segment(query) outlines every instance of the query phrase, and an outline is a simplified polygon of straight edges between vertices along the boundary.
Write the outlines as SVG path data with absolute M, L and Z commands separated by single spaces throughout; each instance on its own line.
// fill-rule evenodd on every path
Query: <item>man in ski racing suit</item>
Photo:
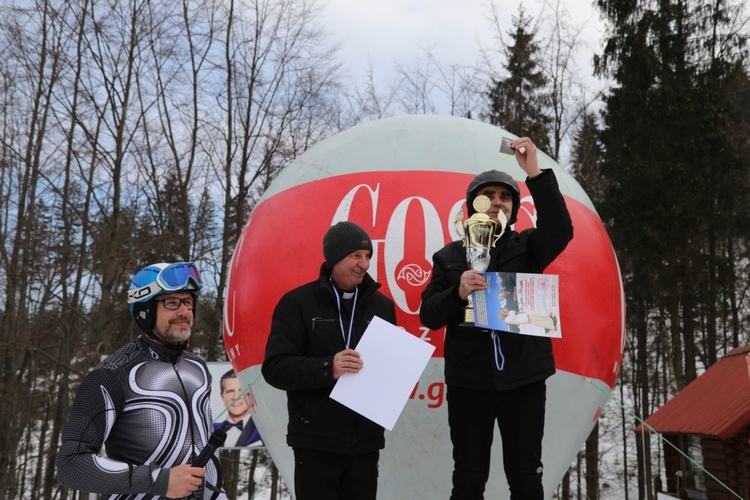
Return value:
M 186 349 L 190 336 L 197 293 L 202 286 L 200 275 L 192 263 L 161 263 L 146 267 L 134 276 L 128 293 L 131 313 L 144 333 L 108 357 L 85 377 L 77 392 L 63 436 L 56 463 L 59 482 L 68 488 L 101 494 L 101 498 L 116 499 L 186 498 L 195 499 L 227 499 L 221 488 L 221 475 L 215 454 L 203 468 L 190 465 L 206 444 L 212 428 L 210 404 L 211 377 L 204 360 Z M 104 456 L 99 454 L 103 445 L 106 451 Z

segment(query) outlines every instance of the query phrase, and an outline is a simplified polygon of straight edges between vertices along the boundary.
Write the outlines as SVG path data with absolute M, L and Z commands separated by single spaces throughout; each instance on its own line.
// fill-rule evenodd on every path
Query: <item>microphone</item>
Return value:
M 197 467 L 204 467 L 210 458 L 215 453 L 216 449 L 223 446 L 227 436 L 225 432 L 220 429 L 215 429 L 211 435 L 206 445 L 201 452 L 192 463 L 192 466 Z

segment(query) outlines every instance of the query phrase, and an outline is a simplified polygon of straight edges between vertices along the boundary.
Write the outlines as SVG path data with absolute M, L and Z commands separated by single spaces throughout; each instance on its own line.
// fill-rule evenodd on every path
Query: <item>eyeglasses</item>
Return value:
M 194 309 L 195 302 L 193 298 L 187 298 L 183 299 L 175 298 L 167 298 L 169 299 L 158 300 L 154 300 L 154 302 L 158 302 L 163 304 L 164 308 L 168 310 L 178 310 L 184 304 L 189 311 Z

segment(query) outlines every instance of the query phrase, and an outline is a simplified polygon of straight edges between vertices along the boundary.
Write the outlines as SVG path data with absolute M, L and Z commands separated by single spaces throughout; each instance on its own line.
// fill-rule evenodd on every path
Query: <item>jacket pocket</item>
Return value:
M 343 349 L 344 343 L 340 324 L 337 318 L 325 317 L 313 317 L 311 320 L 311 337 L 308 343 L 309 355 L 313 357 L 319 357 L 332 356 Z

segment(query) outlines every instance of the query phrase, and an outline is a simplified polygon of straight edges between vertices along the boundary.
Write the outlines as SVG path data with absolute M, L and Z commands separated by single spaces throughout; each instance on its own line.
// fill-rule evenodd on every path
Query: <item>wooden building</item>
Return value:
M 745 355 L 750 352 L 750 346 L 734 349 L 645 420 L 646 426 L 642 424 L 636 428 L 636 432 L 643 432 L 649 427 L 662 435 L 671 445 L 663 443 L 668 494 L 685 499 L 727 500 L 740 498 L 750 500 L 750 380 Z

